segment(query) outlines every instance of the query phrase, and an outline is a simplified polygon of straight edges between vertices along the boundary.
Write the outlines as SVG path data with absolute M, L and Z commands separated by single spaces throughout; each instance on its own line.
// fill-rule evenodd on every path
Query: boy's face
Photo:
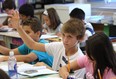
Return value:
M 65 49 L 67 49 L 67 50 L 76 46 L 78 41 L 76 36 L 68 33 L 62 33 L 62 39 Z
M 5 11 L 8 15 L 12 15 L 14 10 L 15 9 L 5 9 Z
M 31 30 L 30 26 L 23 26 L 24 31 L 34 40 L 37 41 L 39 40 L 39 34 L 38 33 L 34 33 L 32 29 Z
M 20 14 L 19 15 L 21 20 L 25 20 L 29 17 L 24 16 L 26 15 Z
M 50 24 L 50 20 L 48 16 L 44 15 L 43 14 L 43 19 L 47 26 L 48 26 L 52 25 Z

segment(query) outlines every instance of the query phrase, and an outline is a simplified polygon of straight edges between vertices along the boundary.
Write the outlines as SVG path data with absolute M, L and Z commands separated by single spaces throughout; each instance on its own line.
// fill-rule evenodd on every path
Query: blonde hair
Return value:
M 81 20 L 72 18 L 73 19 L 69 19 L 66 23 L 64 23 L 62 28 L 61 31 L 63 33 L 71 33 L 69 34 L 74 35 L 78 38 L 76 39 L 80 39 L 84 37 L 85 33 L 85 29 L 84 24 Z

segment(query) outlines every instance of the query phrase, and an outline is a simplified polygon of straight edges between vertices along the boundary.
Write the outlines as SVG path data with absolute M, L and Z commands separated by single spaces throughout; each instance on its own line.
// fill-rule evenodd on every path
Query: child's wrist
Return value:
M 70 73 L 70 64 L 69 62 L 66 66 L 68 72 Z

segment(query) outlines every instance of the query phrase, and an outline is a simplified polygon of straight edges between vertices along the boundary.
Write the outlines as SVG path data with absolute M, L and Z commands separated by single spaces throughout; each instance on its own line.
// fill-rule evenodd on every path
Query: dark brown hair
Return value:
M 40 21 L 38 20 L 40 19 L 34 18 L 30 18 L 26 19 L 23 23 L 22 21 L 22 24 L 24 27 L 25 25 L 31 27 L 32 31 L 35 33 L 39 31 L 42 32 L 42 26 Z
M 16 6 L 14 0 L 5 0 L 2 5 L 3 7 L 2 8 L 3 10 L 10 9 L 16 9 Z
M 87 54 L 90 59 L 95 61 L 96 63 L 94 69 L 94 77 L 97 79 L 99 78 L 96 78 L 96 75 L 98 75 L 98 68 L 100 70 L 102 77 L 103 75 L 103 74 L 106 68 L 108 67 L 110 70 L 111 68 L 115 75 L 116 73 L 116 54 L 114 50 L 111 42 L 106 34 L 102 32 L 96 32 L 93 36 L 89 37 L 89 38 L 86 42 L 86 50 Z
M 47 10 L 48 16 L 50 20 L 51 24 L 49 27 L 50 28 L 54 30 L 60 25 L 61 21 L 55 9 L 53 8 L 48 8 Z M 44 15 L 44 14 L 43 13 L 43 15 Z
M 10 79 L 10 78 L 7 74 L 6 72 L 1 69 L 0 70 L 0 79 Z

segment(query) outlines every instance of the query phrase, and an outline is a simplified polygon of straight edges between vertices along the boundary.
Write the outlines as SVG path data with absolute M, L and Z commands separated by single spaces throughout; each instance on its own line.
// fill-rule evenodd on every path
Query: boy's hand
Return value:
M 9 25 L 8 23 L 8 25 L 13 27 L 11 28 L 15 28 L 15 29 L 20 26 L 20 19 L 18 11 L 14 11 L 12 15 L 10 15 Z
M 66 66 L 64 66 L 59 69 L 59 74 L 63 79 L 67 79 L 67 78 L 69 75 L 69 73 Z
M 45 66 L 49 69 L 54 70 L 52 68 L 43 62 L 39 62 L 34 65 L 36 66 Z

